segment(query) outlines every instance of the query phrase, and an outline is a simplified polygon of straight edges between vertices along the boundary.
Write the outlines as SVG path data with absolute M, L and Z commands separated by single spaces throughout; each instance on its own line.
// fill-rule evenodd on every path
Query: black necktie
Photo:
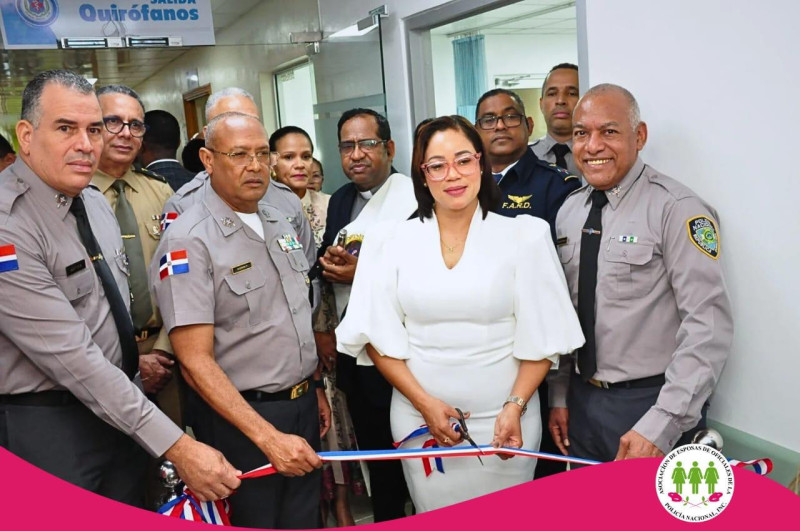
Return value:
M 556 155 L 556 165 L 564 169 L 568 169 L 566 160 L 565 155 L 571 151 L 568 145 L 560 143 L 556 143 L 552 148 L 552 152 Z
M 120 343 L 122 351 L 122 370 L 132 380 L 138 368 L 138 349 L 136 343 L 132 321 L 111 271 L 103 256 L 102 251 L 92 231 L 82 198 L 79 196 L 74 198 L 70 207 L 70 211 L 75 217 L 80 238 L 91 260 L 105 292 L 120 339 Z
M 578 288 L 578 316 L 586 341 L 585 345 L 578 351 L 578 367 L 582 379 L 586 381 L 593 377 L 597 370 L 595 331 L 595 308 L 598 261 L 598 254 L 602 238 L 602 225 L 601 221 L 602 209 L 608 202 L 605 192 L 600 190 L 594 190 L 591 194 L 592 205 L 582 231 L 580 253 Z

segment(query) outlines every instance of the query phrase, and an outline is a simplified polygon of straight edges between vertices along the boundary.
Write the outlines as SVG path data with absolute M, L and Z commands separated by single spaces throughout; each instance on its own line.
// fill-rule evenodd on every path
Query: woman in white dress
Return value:
M 376 229 L 364 243 L 347 314 L 337 330 L 339 350 L 358 357 L 359 364 L 373 362 L 395 388 L 390 412 L 393 435 L 398 442 L 424 423 L 439 446 L 466 444 L 450 425 L 458 416 L 455 407 L 469 413 L 468 428 L 475 443 L 538 449 L 542 429 L 536 390 L 557 357 L 581 346 L 584 340 L 546 222 L 532 217 L 505 218 L 490 212 L 500 197 L 478 133 L 464 118 L 454 116 L 437 118 L 421 128 L 413 150 L 412 173 L 420 218 Z M 528 458 L 504 459 L 483 456 L 483 467 L 476 457 L 443 460 L 444 473 L 425 475 L 422 460 L 403 460 L 404 472 L 417 512 L 429 511 L 532 480 L 536 461 Z M 404 448 L 421 447 L 427 436 L 405 442 Z

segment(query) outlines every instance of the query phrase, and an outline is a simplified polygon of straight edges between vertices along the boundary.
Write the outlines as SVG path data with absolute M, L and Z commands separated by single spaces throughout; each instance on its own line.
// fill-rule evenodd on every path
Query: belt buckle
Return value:
M 142 342 L 147 340 L 149 336 L 149 329 L 143 329 L 140 334 L 140 335 L 135 336 L 136 342 Z
M 304 380 L 304 381 L 292 387 L 290 395 L 290 399 L 293 400 L 299 398 L 308 392 L 309 384 L 309 380 Z
M 589 379 L 589 383 L 590 383 L 596 387 L 604 389 L 610 389 L 609 383 L 605 381 L 602 381 L 598 380 L 591 378 L 593 379 Z

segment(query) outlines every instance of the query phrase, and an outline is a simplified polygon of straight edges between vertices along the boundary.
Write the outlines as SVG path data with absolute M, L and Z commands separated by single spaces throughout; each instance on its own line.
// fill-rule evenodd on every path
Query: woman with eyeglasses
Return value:
M 274 179 L 288 186 L 301 200 L 303 211 L 311 227 L 317 249 L 321 246 L 326 224 L 327 211 L 330 195 L 308 188 L 310 177 L 317 162 L 313 157 L 313 144 L 307 131 L 295 126 L 286 126 L 275 131 L 268 140 L 272 154 Z M 322 283 L 320 307 L 313 324 L 326 395 L 331 407 L 331 427 L 322 442 L 325 450 L 344 450 L 355 449 L 355 436 L 344 395 L 335 389 L 335 346 L 330 339 L 328 332 L 333 330 L 338 323 L 332 289 L 328 284 Z M 363 490 L 360 468 L 357 463 L 335 462 L 326 464 L 323 473 L 322 502 L 321 506 L 323 523 L 327 521 L 328 514 L 332 512 L 339 527 L 354 525 L 348 499 L 348 485 L 358 494 Z
M 546 222 L 530 216 L 504 218 L 491 212 L 500 197 L 477 130 L 461 116 L 448 116 L 435 119 L 421 128 L 414 147 L 411 171 L 420 217 L 375 230 L 363 248 L 347 313 L 337 332 L 340 351 L 356 355 L 366 347 L 358 363 L 373 362 L 394 388 L 391 410 L 393 437 L 399 442 L 422 425 L 429 427 L 430 435 L 409 439 L 400 448 L 420 448 L 431 436 L 438 446 L 469 445 L 451 425 L 461 418 L 456 408 L 466 413 L 469 434 L 476 444 L 538 449 L 542 429 L 537 389 L 559 354 L 567 354 L 582 345 L 584 340 Z M 417 512 L 443 507 L 531 480 L 536 462 L 529 458 L 505 459 L 484 455 L 481 462 L 473 457 L 443 459 L 444 473 L 425 474 L 422 460 L 403 460 L 403 468 Z

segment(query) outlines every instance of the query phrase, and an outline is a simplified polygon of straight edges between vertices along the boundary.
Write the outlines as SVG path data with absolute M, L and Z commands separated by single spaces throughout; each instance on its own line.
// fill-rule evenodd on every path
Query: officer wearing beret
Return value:
M 731 309 L 723 277 L 718 213 L 686 186 L 648 166 L 637 156 L 647 140 L 647 125 L 640 120 L 638 104 L 629 90 L 607 83 L 590 89 L 577 104 L 572 122 L 575 159 L 589 185 L 568 197 L 557 217 L 557 248 L 587 342 L 574 357 L 563 357 L 557 377 L 552 379 L 550 431 L 563 452 L 600 461 L 663 455 L 675 446 L 689 442 L 692 430 L 705 425 L 705 405 L 719 378 L 732 341 L 733 327 Z
M 204 401 L 189 404 L 197 437 L 230 454 L 235 464 L 246 471 L 269 462 L 283 475 L 246 481 L 231 499 L 233 526 L 273 528 L 312 528 L 319 524 L 320 460 L 315 451 L 320 449 L 320 437 L 329 427 L 330 411 L 323 391 L 310 379 L 318 366 L 308 294 L 308 264 L 303 247 L 285 216 L 275 208 L 260 202 L 269 184 L 270 151 L 265 130 L 257 118 L 239 113 L 223 113 L 208 123 L 206 145 L 200 152 L 211 183 L 202 201 L 184 212 L 164 233 L 149 275 L 173 346 L 187 381 Z
M 550 223 L 552 236 L 554 236 L 556 214 L 568 194 L 580 187 L 580 180 L 563 168 L 540 160 L 527 145 L 533 128 L 533 119 L 526 115 L 523 102 L 517 94 L 505 89 L 492 89 L 480 97 L 476 110 L 476 126 L 486 149 L 493 173 L 501 191 L 501 202 L 496 212 L 502 215 L 510 217 L 526 214 L 541 218 Z M 535 477 L 542 477 L 565 470 L 564 464 L 542 460 L 537 463 Z M 540 408 L 543 426 L 547 424 L 547 414 L 549 410 L 547 383 L 543 381 L 539 391 Z M 540 447 L 543 452 L 553 452 L 558 449 L 544 430 Z
M 145 392 L 157 396 L 158 403 L 176 423 L 181 424 L 180 405 L 176 380 L 172 380 L 173 361 L 167 333 L 161 333 L 162 321 L 157 308 L 152 302 L 148 286 L 148 270 L 161 234 L 160 217 L 164 204 L 172 194 L 172 190 L 163 177 L 146 170 L 137 170 L 132 165 L 140 150 L 146 129 L 144 122 L 144 107 L 137 93 L 125 85 L 111 85 L 100 88 L 97 92 L 103 114 L 103 151 L 91 185 L 102 193 L 114 211 L 122 233 L 130 272 L 129 280 L 132 294 L 131 311 L 140 355 L 139 366 Z M 161 392 L 169 384 L 169 390 Z
M 174 462 L 182 478 L 201 500 L 228 496 L 240 483 L 233 468 L 219 452 L 188 437 L 144 396 L 137 384 L 138 355 L 128 308 L 129 296 L 125 252 L 114 214 L 100 193 L 88 187 L 102 149 L 103 116 L 96 96 L 85 78 L 66 71 L 44 71 L 24 88 L 21 119 L 15 128 L 20 145 L 18 160 L 0 175 L 0 367 L 0 445 L 33 464 L 69 482 L 121 502 L 140 505 L 144 494 L 136 478 L 139 463 L 133 456 L 134 441 L 154 456 L 164 455 Z

